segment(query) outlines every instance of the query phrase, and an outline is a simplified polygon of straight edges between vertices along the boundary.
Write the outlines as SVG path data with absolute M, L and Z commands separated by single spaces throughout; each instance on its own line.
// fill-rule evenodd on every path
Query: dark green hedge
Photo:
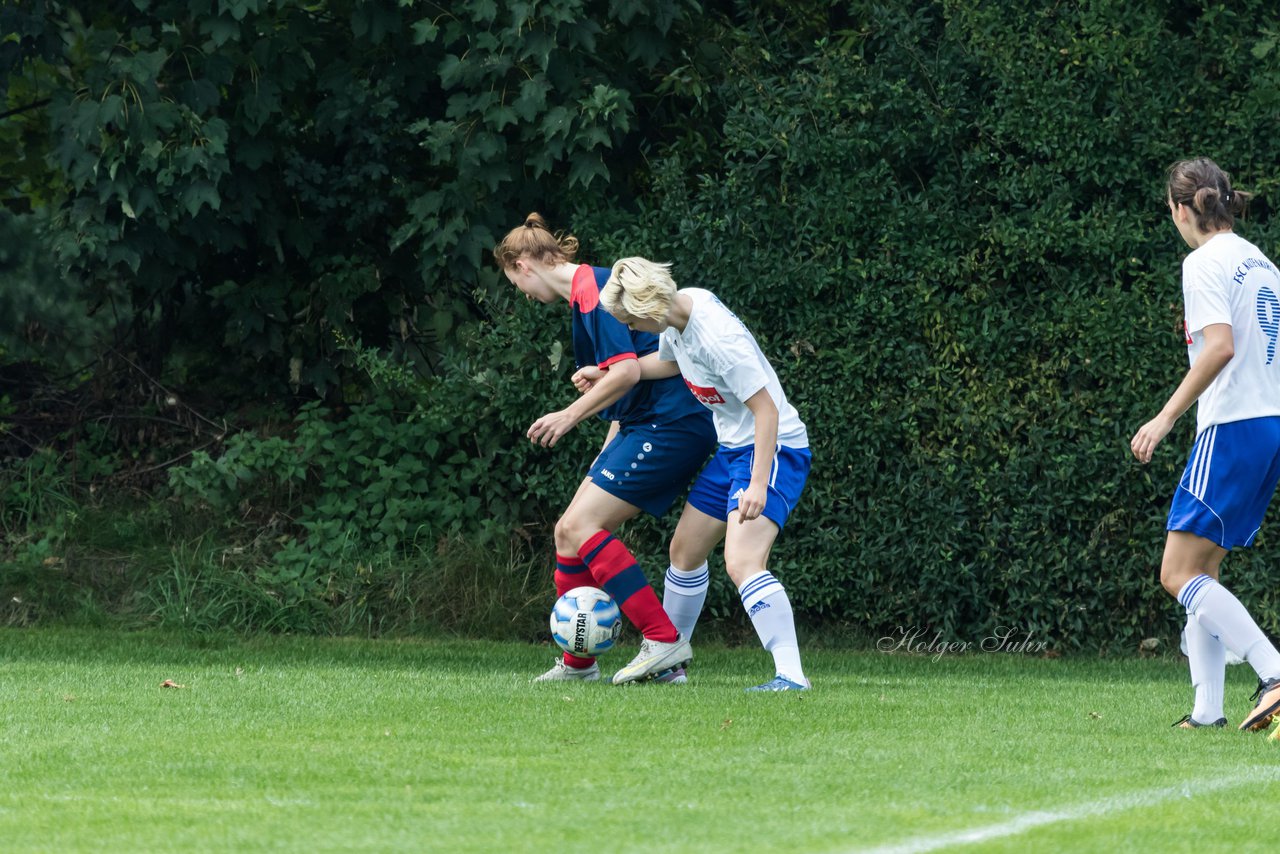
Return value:
M 716 90 L 726 113 L 715 156 L 689 160 L 674 150 L 658 164 L 655 192 L 621 244 L 674 261 L 680 282 L 714 289 L 757 330 L 814 436 L 815 465 L 809 492 L 775 553 L 774 566 L 805 615 L 847 621 L 876 635 L 914 624 L 973 640 L 1006 625 L 1069 646 L 1102 644 L 1133 648 L 1141 637 L 1176 632 L 1180 611 L 1157 584 L 1164 516 L 1193 435 L 1194 417 L 1186 416 L 1146 469 L 1127 453 L 1130 435 L 1160 408 L 1187 366 L 1181 338 L 1180 260 L 1186 254 L 1163 205 L 1165 167 L 1180 156 L 1211 155 L 1261 198 L 1241 232 L 1274 255 L 1279 224 L 1270 216 L 1280 163 L 1280 61 L 1265 4 L 1097 3 L 1026 5 L 947 1 L 939 4 L 852 4 L 859 29 L 831 35 L 801 57 L 768 56 L 748 40 L 731 51 L 737 74 Z M 1272 630 L 1278 628 L 1271 537 L 1264 532 L 1256 549 L 1227 561 L 1225 578 Z
M 1211 155 L 1259 197 L 1240 231 L 1274 255 L 1280 223 L 1270 215 L 1280 184 L 1280 52 L 1270 3 L 1124 2 L 1000 4 L 971 0 L 835 4 L 705 4 L 702 17 L 674 18 L 659 67 L 626 69 L 626 121 L 615 126 L 619 156 L 595 180 L 557 168 L 501 174 L 511 204 L 499 213 L 487 188 L 467 234 L 498 234 L 532 206 L 582 237 L 586 259 L 602 264 L 627 253 L 673 261 L 680 282 L 714 289 L 752 326 L 810 427 L 816 461 L 808 491 L 772 558 L 804 622 L 876 636 L 915 626 L 972 641 L 1007 626 L 1063 647 L 1131 648 L 1150 634 L 1171 639 L 1182 620 L 1157 580 L 1166 508 L 1193 435 L 1188 415 L 1146 468 L 1131 460 L 1128 437 L 1163 404 L 1187 366 L 1181 336 L 1179 265 L 1185 251 L 1163 207 L 1164 169 L 1180 156 Z M 491 270 L 465 274 L 467 251 L 450 255 L 447 293 L 467 297 L 474 320 L 452 325 L 454 348 L 417 398 L 368 405 L 385 414 L 371 460 L 418 454 L 433 461 L 420 478 L 406 480 L 394 512 L 416 520 L 416 536 L 522 530 L 545 549 L 550 521 L 570 497 L 602 433 L 586 430 L 556 451 L 533 450 L 522 438 L 525 424 L 570 399 L 567 313 L 517 301 Z M 290 500 L 304 532 L 296 548 L 330 556 L 320 533 L 342 518 L 343 499 L 318 491 L 335 462 L 319 443 Z M 1269 581 L 1274 536 L 1264 529 L 1255 549 L 1228 559 L 1224 577 L 1269 630 L 1280 629 L 1277 595 Z M 664 565 L 670 521 L 629 525 L 628 535 L 657 579 Z M 737 617 L 733 591 L 719 578 L 709 606 L 714 614 Z M 396 188 L 409 216 L 436 173 L 416 171 L 412 193 Z M 370 531 L 395 529 L 375 520 L 366 531 L 344 531 L 347 541 L 375 548 Z M 531 146 L 555 135 L 522 134 L 519 162 L 535 164 Z M 441 256 L 416 261 L 434 277 L 446 266 Z M 204 471 L 238 476 L 212 458 Z M 439 512 L 444 504 L 471 508 L 464 516 Z M 364 494 L 368 478 L 340 487 Z M 385 501 L 359 512 L 390 513 Z

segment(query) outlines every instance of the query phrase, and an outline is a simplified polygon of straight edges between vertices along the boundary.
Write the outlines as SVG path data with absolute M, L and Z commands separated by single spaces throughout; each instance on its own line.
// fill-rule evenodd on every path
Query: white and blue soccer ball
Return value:
M 551 636 L 558 646 L 572 655 L 583 657 L 597 657 L 612 648 L 619 637 L 622 627 L 622 616 L 617 603 L 604 591 L 595 587 L 583 586 L 568 591 L 557 600 L 550 616 Z

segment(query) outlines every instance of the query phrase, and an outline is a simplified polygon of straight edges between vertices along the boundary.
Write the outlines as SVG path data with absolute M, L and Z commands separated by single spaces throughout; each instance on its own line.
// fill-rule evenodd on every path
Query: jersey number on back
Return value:
M 1262 330 L 1268 339 L 1266 364 L 1270 366 L 1275 356 L 1278 336 L 1280 338 L 1280 299 L 1269 287 L 1261 287 L 1258 292 L 1256 303 L 1256 310 L 1259 323 Z

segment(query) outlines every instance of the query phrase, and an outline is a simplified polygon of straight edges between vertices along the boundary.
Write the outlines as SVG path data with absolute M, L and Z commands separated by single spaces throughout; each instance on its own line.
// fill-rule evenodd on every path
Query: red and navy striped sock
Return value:
M 568 591 L 580 586 L 598 586 L 584 562 L 578 556 L 565 556 L 557 553 L 556 558 L 557 565 L 554 577 L 557 597 L 564 595 Z M 580 669 L 590 667 L 596 659 L 575 656 L 565 652 L 563 658 L 566 666 Z
M 579 550 L 579 554 L 600 587 L 610 594 L 625 615 L 641 632 L 646 639 L 670 643 L 677 639 L 678 633 L 638 564 L 627 548 L 608 531 L 600 530 L 586 541 Z

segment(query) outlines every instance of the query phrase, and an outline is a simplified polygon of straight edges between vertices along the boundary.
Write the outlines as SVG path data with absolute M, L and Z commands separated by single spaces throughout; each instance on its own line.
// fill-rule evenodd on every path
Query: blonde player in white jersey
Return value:
M 1133 455 L 1144 464 L 1181 415 L 1197 401 L 1197 435 L 1189 461 L 1173 498 L 1161 571 L 1161 584 L 1187 609 L 1186 644 L 1195 696 L 1192 712 L 1174 724 L 1180 727 L 1226 726 L 1223 698 L 1227 649 L 1250 664 L 1260 678 L 1256 704 L 1238 727 L 1246 732 L 1265 729 L 1280 707 L 1280 655 L 1240 601 L 1218 581 L 1220 563 L 1231 548 L 1251 546 L 1280 476 L 1280 273 L 1258 248 L 1232 231 L 1236 214 L 1242 212 L 1249 195 L 1231 188 L 1229 176 L 1210 160 L 1204 158 L 1177 162 L 1168 170 L 1167 201 L 1176 229 L 1192 251 L 1183 262 L 1184 317 L 1190 369 L 1158 415 L 1140 428 L 1131 441 Z
M 802 669 L 791 604 L 781 583 L 766 568 L 771 549 L 803 489 L 811 465 L 807 431 L 795 408 L 789 403 L 773 368 L 746 326 L 709 291 L 695 288 L 677 289 L 667 266 L 639 258 L 618 260 L 601 294 L 601 305 L 633 330 L 659 334 L 658 352 L 640 359 L 644 379 L 681 375 L 696 398 L 712 411 L 720 448 L 693 485 L 673 538 L 663 605 L 680 631 L 690 634 L 706 594 L 706 556 L 723 538 L 725 566 L 764 646 L 774 657 L 775 678 L 748 691 L 799 691 L 811 687 Z M 593 368 L 574 376 L 583 390 L 601 375 Z

